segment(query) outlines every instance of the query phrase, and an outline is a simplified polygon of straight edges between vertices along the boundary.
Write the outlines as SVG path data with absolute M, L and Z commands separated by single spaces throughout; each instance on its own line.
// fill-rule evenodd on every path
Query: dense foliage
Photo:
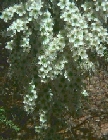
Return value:
M 5 9 L 2 13 L 1 19 L 3 19 L 7 23 L 8 21 L 9 27 L 3 33 L 4 36 L 10 38 L 5 48 L 9 50 L 9 72 L 8 74 L 10 78 L 14 77 L 24 88 L 25 93 L 24 98 L 24 107 L 27 113 L 31 113 L 34 119 L 35 125 L 35 129 L 36 133 L 39 133 L 39 139 L 55 139 L 63 139 L 62 136 L 56 133 L 62 129 L 68 128 L 68 121 L 65 114 L 69 114 L 70 116 L 75 117 L 81 114 L 81 109 L 82 105 L 81 101 L 82 95 L 87 96 L 90 94 L 86 92 L 84 81 L 85 77 L 91 75 L 91 72 L 95 71 L 98 67 L 97 57 L 103 57 L 106 49 L 106 45 L 108 42 L 108 36 L 106 24 L 107 24 L 108 3 L 107 0 L 90 1 L 86 1 L 58 0 L 29 0 L 25 3 L 15 4 Z

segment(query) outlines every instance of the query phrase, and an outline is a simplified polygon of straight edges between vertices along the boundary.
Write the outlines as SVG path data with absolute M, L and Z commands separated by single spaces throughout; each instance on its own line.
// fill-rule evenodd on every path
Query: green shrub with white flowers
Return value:
M 9 71 L 10 79 L 13 75 L 24 87 L 25 92 L 24 99 L 24 107 L 27 113 L 31 113 L 34 119 L 35 125 L 35 129 L 36 133 L 39 133 L 39 139 L 46 139 L 44 140 L 53 139 L 63 139 L 63 137 L 59 134 L 57 132 L 64 128 L 68 128 L 68 119 L 66 119 L 65 114 L 68 114 L 73 117 L 80 115 L 82 106 L 81 99 L 82 95 L 87 96 L 89 95 L 86 90 L 86 86 L 84 83 L 86 76 L 90 76 L 92 72 L 96 71 L 98 67 L 98 63 L 96 57 L 103 57 L 106 46 L 103 44 L 108 44 L 108 36 L 107 27 L 104 27 L 103 24 L 107 24 L 108 4 L 108 0 L 88 1 L 83 1 L 67 0 L 29 0 L 25 3 L 15 4 L 14 6 L 6 8 L 2 13 L 1 19 L 10 24 L 4 36 L 10 38 L 5 47 L 5 48 L 9 50 Z

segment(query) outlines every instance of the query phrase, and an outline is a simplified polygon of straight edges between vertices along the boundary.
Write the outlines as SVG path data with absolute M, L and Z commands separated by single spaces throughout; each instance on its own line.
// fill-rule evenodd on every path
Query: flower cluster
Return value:
M 47 129 L 48 127 L 48 125 L 44 123 L 41 123 L 41 125 L 37 126 L 35 126 L 35 132 L 40 134 L 41 133 L 43 129 Z M 44 121 L 44 114 L 41 114 L 40 117 L 40 121 L 44 122 L 42 121 Z
M 62 58 L 58 59 L 57 56 L 58 53 L 63 52 L 63 50 L 65 46 L 64 37 L 60 34 L 58 34 L 57 37 L 53 38 L 51 43 L 50 41 L 47 45 L 48 46 L 44 45 L 48 48 L 43 48 L 44 54 L 40 55 L 38 58 L 39 62 L 38 60 L 38 64 L 40 65 L 39 74 L 39 76 L 42 77 L 42 82 L 43 80 L 43 82 L 47 80 L 45 79 L 43 79 L 43 78 L 47 77 L 45 78 L 51 78 L 53 80 L 55 76 L 56 76 L 61 73 L 64 68 L 65 63 L 67 63 L 67 62 L 66 58 L 62 56 Z
M 29 88 L 28 95 L 27 93 L 24 97 L 24 102 L 23 100 L 25 110 L 29 113 L 32 113 L 34 111 L 36 103 L 35 105 L 35 102 L 38 97 L 36 91 L 35 85 L 34 85 L 32 81 L 30 84 L 29 82 Z
M 95 2 L 96 10 L 96 11 L 98 14 L 97 15 L 99 19 L 99 15 L 101 19 L 102 17 L 101 21 L 104 20 L 102 21 L 107 23 L 107 19 L 108 7 L 108 1 L 106 0 L 100 1 L 102 0 L 99 0 Z
M 77 60 L 79 57 L 80 55 L 81 57 L 81 59 L 85 59 L 85 61 L 88 57 L 87 52 L 86 54 L 86 49 L 84 49 L 85 42 L 84 41 L 84 36 L 83 32 L 85 32 L 82 30 L 87 29 L 88 26 L 87 25 L 84 21 L 83 17 L 81 17 L 81 16 L 78 9 L 75 5 L 75 3 L 72 3 L 67 0 L 65 5 L 65 2 L 64 5 L 64 9 L 61 5 L 61 0 L 58 4 L 58 7 L 59 5 L 62 11 L 62 13 L 60 17 L 62 19 L 66 22 L 66 26 L 67 25 L 65 29 L 66 29 L 67 36 L 69 39 L 69 45 L 70 49 L 73 53 L 73 58 Z
M 15 35 L 17 33 L 15 32 L 20 32 L 24 30 L 28 30 L 27 26 L 26 25 L 25 21 L 22 20 L 22 19 L 18 19 L 12 23 L 7 30 L 8 31 L 12 30 Z
M 29 13 L 29 21 L 32 21 L 34 18 L 35 20 L 38 19 L 38 16 L 41 15 L 41 11 L 40 10 L 42 6 L 42 4 L 41 0 L 36 1 L 34 0 L 29 2 L 28 0 L 28 3 L 26 5 L 26 9 Z
M 19 5 L 16 4 L 13 6 L 5 9 L 2 13 L 1 19 L 3 19 L 6 23 L 7 21 L 12 19 L 15 13 L 19 15 L 17 16 L 21 16 L 20 17 L 26 14 L 26 11 L 24 6 L 21 2 Z
M 29 43 L 29 38 L 32 33 L 31 34 L 31 30 L 32 29 L 28 28 L 27 24 L 34 19 L 36 20 L 37 19 L 40 14 L 41 16 L 40 11 L 42 5 L 40 0 L 40 2 L 38 1 L 39 2 L 33 1 L 29 1 L 29 2 L 25 4 L 21 3 L 19 5 L 15 5 L 12 7 L 6 8 L 2 13 L 1 19 L 3 19 L 6 23 L 9 19 L 10 20 L 14 17 L 15 13 L 21 18 L 17 19 L 14 21 L 12 23 L 9 27 L 8 29 L 7 27 L 7 34 L 10 35 L 11 38 L 14 38 L 15 37 L 17 33 L 23 32 L 23 36 L 24 36 L 22 40 L 21 41 L 21 47 L 23 47 L 23 52 L 29 52 L 31 47 L 31 45 Z M 12 47 L 10 47 L 10 43 L 12 46 L 12 42 L 9 42 L 8 41 L 6 49 L 7 48 L 11 50 L 12 50 Z

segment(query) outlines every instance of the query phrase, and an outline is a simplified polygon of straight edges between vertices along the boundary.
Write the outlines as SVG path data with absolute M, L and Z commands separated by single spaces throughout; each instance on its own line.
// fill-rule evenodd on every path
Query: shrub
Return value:
M 103 26 L 107 23 L 108 3 L 106 0 L 90 1 L 86 1 L 52 0 L 45 1 L 43 0 L 29 0 L 25 3 L 15 4 L 14 6 L 6 8 L 2 13 L 1 19 L 10 24 L 5 35 L 10 38 L 5 48 L 9 50 L 10 54 L 9 59 L 10 69 L 9 67 L 10 78 L 12 76 L 19 80 L 19 84 L 23 85 L 25 91 L 24 100 L 24 107 L 27 113 L 31 113 L 34 119 L 36 127 L 35 128 L 36 133 L 39 133 L 39 139 L 63 139 L 62 136 L 57 133 L 63 128 L 67 128 L 68 125 L 65 114 L 68 114 L 73 117 L 80 115 L 81 111 L 81 97 L 86 94 L 87 95 L 84 82 L 85 77 L 91 75 L 92 71 L 96 71 L 98 67 L 97 57 L 103 57 L 106 46 L 103 44 L 108 43 L 108 37 L 107 28 Z

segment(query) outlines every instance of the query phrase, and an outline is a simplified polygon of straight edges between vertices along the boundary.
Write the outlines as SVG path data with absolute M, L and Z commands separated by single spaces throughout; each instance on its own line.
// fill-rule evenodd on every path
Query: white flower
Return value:
M 7 45 L 4 47 L 7 49 L 12 50 L 13 46 L 13 40 L 9 41 L 11 42 L 7 42 Z
M 1 19 L 4 19 L 5 23 L 6 22 L 10 19 L 10 15 L 12 18 L 11 12 L 10 14 L 6 12 L 8 11 L 4 11 L 2 14 Z
M 59 9 L 64 9 L 64 8 L 69 2 L 69 0 L 60 0 L 60 1 L 57 5 L 61 8 Z
M 20 45 L 23 47 L 29 45 L 29 38 L 26 38 L 26 37 L 22 39 Z
M 1 19 L 5 19 L 4 20 L 6 23 L 7 21 L 12 19 L 13 16 L 16 11 L 16 9 L 12 7 L 8 7 L 10 8 L 6 8 L 2 13 Z
M 34 90 L 35 86 L 35 85 L 31 85 L 31 86 Z
M 30 96 L 28 101 L 33 101 L 33 97 L 32 99 Z
M 16 9 L 16 13 L 20 16 L 24 16 L 22 15 L 26 14 L 26 10 L 25 10 L 23 5 L 21 1 L 21 4 L 19 5 L 15 5 L 14 9 L 15 8 Z
M 39 98 L 38 97 L 35 93 L 33 97 L 35 98 L 33 99 L 35 99 Z
M 89 96 L 89 95 L 86 90 L 83 90 L 82 94 L 85 96 Z
M 13 30 L 14 33 L 16 33 L 16 31 L 19 32 L 24 30 L 25 28 L 27 30 L 28 29 L 26 25 L 25 26 L 25 22 L 19 19 L 18 19 L 12 23 L 9 27 L 8 30 Z
M 37 90 L 33 89 L 30 91 L 35 94 L 37 92 L 35 91 Z
M 78 54 L 79 55 L 81 56 L 81 59 L 87 59 L 88 57 L 87 52 L 86 54 L 86 50 L 85 50 L 81 48 L 81 50 L 79 47 Z
M 32 9 L 29 13 L 30 18 L 31 17 L 35 17 L 36 20 L 38 17 L 38 12 L 35 8 L 33 11 Z
M 46 121 L 45 115 L 43 114 L 41 114 L 40 117 L 40 122 L 45 123 Z

